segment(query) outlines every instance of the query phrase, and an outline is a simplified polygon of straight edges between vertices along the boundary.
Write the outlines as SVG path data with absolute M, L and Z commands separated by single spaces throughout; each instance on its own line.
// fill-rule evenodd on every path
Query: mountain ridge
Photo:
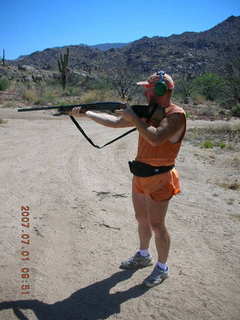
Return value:
M 134 74 L 146 74 L 160 67 L 171 73 L 179 74 L 183 72 L 192 76 L 205 72 L 223 72 L 223 65 L 240 55 L 240 16 L 232 16 L 208 30 L 200 32 L 187 31 L 180 34 L 174 34 L 167 37 L 162 37 L 158 36 L 150 37 L 145 36 L 129 43 L 108 43 L 90 46 L 86 45 L 71 45 L 62 47 L 48 48 L 42 51 L 37 51 L 10 62 L 15 65 L 22 64 L 30 65 L 36 68 L 48 70 L 57 70 L 57 60 L 60 52 L 65 52 L 66 48 L 70 48 L 70 68 L 77 70 L 86 71 L 90 73 L 97 73 L 101 72 L 108 73 L 115 69 L 123 68 Z

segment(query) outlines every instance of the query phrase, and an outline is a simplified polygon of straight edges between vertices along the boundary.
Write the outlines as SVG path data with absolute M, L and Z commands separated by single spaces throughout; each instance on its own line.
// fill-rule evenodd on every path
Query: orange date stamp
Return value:
M 30 210 L 29 206 L 21 206 L 21 225 L 22 229 L 21 236 L 21 249 L 20 253 L 21 261 L 24 261 L 24 267 L 23 265 L 20 271 L 21 283 L 21 294 L 30 294 L 31 285 L 30 284 L 30 270 L 29 266 L 30 258 L 30 246 L 31 242 L 30 235 L 29 229 L 30 231 Z

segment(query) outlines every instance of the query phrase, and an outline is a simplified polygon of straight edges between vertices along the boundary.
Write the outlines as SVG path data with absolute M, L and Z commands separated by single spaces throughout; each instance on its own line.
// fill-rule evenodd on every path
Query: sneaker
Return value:
M 151 256 L 149 255 L 145 257 L 146 256 L 142 256 L 138 251 L 134 256 L 125 261 L 121 262 L 120 268 L 123 269 L 136 269 L 143 268 L 148 266 L 153 265 L 153 261 Z
M 168 276 L 169 269 L 165 270 L 161 269 L 160 267 L 156 265 L 152 272 L 143 282 L 144 285 L 148 287 L 152 287 L 159 284 L 167 278 Z

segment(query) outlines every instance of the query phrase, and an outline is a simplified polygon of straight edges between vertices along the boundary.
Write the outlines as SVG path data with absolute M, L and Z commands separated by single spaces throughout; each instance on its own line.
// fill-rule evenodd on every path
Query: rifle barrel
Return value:
M 47 107 L 39 107 L 23 108 L 18 108 L 18 110 L 16 111 L 21 112 L 34 111 L 45 110 L 58 109 L 58 107 L 52 106 L 47 106 L 49 107 L 45 106 Z
M 26 108 L 18 108 L 18 112 L 38 111 L 43 110 L 50 110 L 57 109 L 61 112 L 68 111 L 74 108 L 75 107 L 81 107 L 85 109 L 92 110 L 115 110 L 119 108 L 122 108 L 126 105 L 120 102 L 95 102 L 97 103 L 79 104 L 71 105 L 51 106 L 36 107 Z

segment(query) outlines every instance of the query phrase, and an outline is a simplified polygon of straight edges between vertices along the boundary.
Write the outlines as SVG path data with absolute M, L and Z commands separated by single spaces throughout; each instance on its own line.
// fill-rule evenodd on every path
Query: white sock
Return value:
M 166 263 L 164 264 L 160 262 L 156 262 L 158 263 L 156 265 L 160 268 L 165 271 L 166 269 L 167 271 L 167 264 Z
M 149 253 L 148 249 L 144 249 L 142 250 L 137 251 L 141 254 L 139 255 L 141 255 L 145 257 L 149 255 Z

